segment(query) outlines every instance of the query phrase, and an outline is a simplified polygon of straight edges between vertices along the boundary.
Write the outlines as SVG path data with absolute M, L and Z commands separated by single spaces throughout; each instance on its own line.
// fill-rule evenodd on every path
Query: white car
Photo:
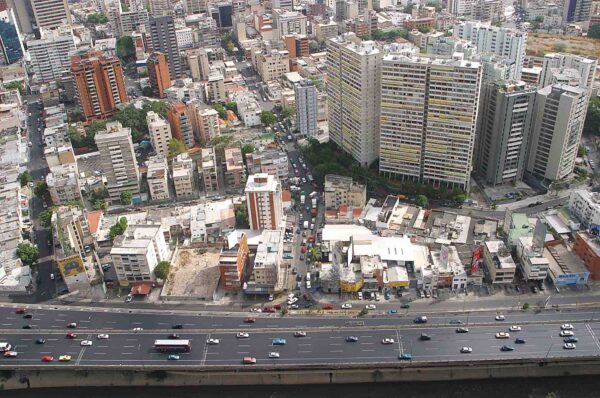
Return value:
M 573 331 L 567 330 L 563 330 L 559 333 L 560 337 L 565 337 L 574 336 L 574 335 Z
M 508 339 L 510 336 L 510 334 L 506 332 L 499 332 L 495 334 L 495 338 L 500 339 Z
M 136 327 L 132 329 L 135 333 L 136 332 L 143 331 L 143 328 L 139 327 Z
M 372 310 L 376 309 L 376 305 L 372 304 L 369 304 L 364 307 L 368 310 Z
M 294 337 L 306 337 L 307 333 L 304 331 L 298 331 L 294 332 Z
M 279 358 L 280 356 L 279 352 L 269 352 L 268 354 L 268 358 L 273 359 Z
M 495 318 L 496 321 L 503 321 L 505 320 L 505 316 L 503 315 L 496 315 Z
M 396 341 L 392 338 L 385 338 L 383 339 L 382 339 L 381 343 L 385 345 L 392 344 L 396 343 L 394 342 Z
M 80 344 L 82 346 L 92 346 L 93 344 L 91 340 L 82 340 Z
M 472 348 L 470 347 L 462 347 L 460 351 L 462 353 L 470 353 L 472 352 Z
M 510 325 L 509 331 L 514 332 L 523 330 L 522 329 L 521 327 L 516 325 L 512 325 L 511 327 Z
M 345 303 L 341 305 L 341 308 L 344 309 L 350 309 L 352 308 L 352 304 L 348 303 Z
M 97 337 L 98 340 L 109 339 L 109 335 L 107 334 L 99 334 Z
M 212 345 L 216 345 L 220 343 L 220 340 L 218 339 L 211 338 L 207 339 L 207 344 Z
M 565 324 L 561 325 L 561 330 L 573 330 L 574 328 L 572 324 Z
M 299 305 L 297 304 L 293 304 L 289 307 L 292 309 L 299 309 Z
M 249 333 L 245 332 L 238 332 L 236 335 L 237 338 L 249 338 Z
M 575 349 L 576 347 L 577 346 L 573 343 L 565 343 L 563 346 L 564 349 Z
M 289 300 L 288 301 L 288 305 L 291 305 L 296 303 L 296 301 L 297 303 L 299 299 L 296 297 L 293 298 Z

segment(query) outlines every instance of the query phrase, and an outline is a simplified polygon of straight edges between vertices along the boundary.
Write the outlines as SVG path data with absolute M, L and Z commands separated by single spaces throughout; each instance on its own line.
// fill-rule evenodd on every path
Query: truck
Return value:
M 303 193 L 300 198 L 301 205 L 304 205 L 306 196 Z
M 312 207 L 313 209 L 317 207 L 317 198 L 315 197 L 316 198 L 312 198 Z
M 308 229 L 309 225 L 309 222 L 308 221 L 304 221 L 303 226 L 304 229 Z
M 316 198 L 317 194 L 317 193 L 318 192 L 314 191 L 309 195 L 312 199 Z

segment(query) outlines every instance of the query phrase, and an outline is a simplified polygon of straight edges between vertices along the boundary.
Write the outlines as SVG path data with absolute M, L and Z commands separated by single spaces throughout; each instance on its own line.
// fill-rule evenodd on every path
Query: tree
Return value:
M 163 281 L 167 279 L 170 269 L 170 262 L 166 261 L 160 261 L 154 269 L 153 272 L 155 276 L 159 279 L 163 280 Z
M 34 194 L 39 198 L 43 198 L 48 192 L 48 187 L 46 183 L 47 182 L 41 181 L 43 182 L 38 182 L 34 189 Z
M 109 232 L 109 236 L 111 241 L 115 241 L 114 240 L 117 236 L 122 235 L 125 231 L 127 227 L 128 223 L 126 218 L 122 217 L 112 226 L 110 227 Z
M 20 95 L 23 95 L 24 93 L 24 87 L 22 82 L 20 81 L 12 81 L 14 82 L 6 83 L 4 84 L 4 88 L 8 90 L 14 90 L 14 89 L 18 90 Z
M 130 205 L 132 202 L 132 193 L 128 191 L 125 191 L 121 193 L 120 198 L 121 204 L 126 205 Z
M 600 39 L 600 24 L 594 24 L 589 27 L 589 29 L 587 35 L 589 37 L 597 39 Z
M 26 170 L 18 175 L 18 180 L 20 184 L 21 187 L 23 187 L 27 185 L 31 182 L 33 181 L 33 179 L 29 172 L 29 171 Z
M 116 52 L 118 57 L 122 59 L 126 63 L 131 62 L 135 60 L 135 45 L 132 36 L 124 36 L 117 39 Z
M 30 243 L 26 242 L 23 242 L 18 244 L 16 252 L 17 255 L 24 265 L 30 266 L 37 262 L 39 258 L 39 252 L 38 248 Z
M 227 120 L 227 112 L 224 106 L 220 104 L 214 104 L 212 108 L 218 112 L 219 116 L 222 120 Z
M 148 97 L 152 97 L 154 93 L 154 92 L 152 88 L 153 87 L 147 86 L 142 89 L 142 95 Z
M 222 37 L 221 42 L 221 44 L 222 48 L 226 51 L 228 55 L 232 55 L 234 52 L 235 47 L 232 41 L 231 34 L 232 33 L 228 32 Z
M 314 246 L 316 247 L 312 247 L 309 251 L 308 256 L 309 257 L 311 262 L 319 262 L 321 259 L 321 252 L 319 247 L 318 246 Z
M 276 117 L 274 113 L 269 111 L 262 111 L 260 117 L 261 122 L 264 125 L 268 126 L 273 125 L 276 121 Z
M 309 46 L 309 53 L 315 53 L 319 51 L 320 49 L 320 47 L 318 43 L 314 41 L 310 41 Z
M 123 127 L 127 127 L 131 129 L 132 137 L 132 141 L 138 141 L 148 134 L 148 128 L 146 120 L 146 115 L 148 111 L 144 109 L 138 109 L 132 104 L 123 108 L 116 113 L 112 119 L 121 123 Z
M 244 156 L 249 153 L 253 153 L 255 150 L 255 149 L 254 145 L 250 144 L 244 144 L 241 148 L 242 155 L 244 155 Z
M 44 228 L 47 228 L 51 226 L 51 221 L 53 213 L 52 209 L 46 209 L 40 213 L 39 217 L 41 224 Z
M 249 221 L 247 209 L 245 205 L 239 205 L 235 207 L 235 212 L 236 228 L 244 229 L 245 228 L 249 228 Z
M 108 22 L 108 18 L 105 15 L 97 13 L 92 13 L 87 16 L 87 22 L 92 25 L 103 24 Z
M 423 195 L 418 195 L 416 199 L 416 204 L 420 207 L 427 207 L 428 205 L 428 200 L 427 196 Z
M 430 32 L 431 28 L 430 28 L 426 26 L 421 26 L 417 28 L 419 32 L 420 32 L 425 34 Z
M 174 157 L 178 155 L 187 151 L 187 148 L 184 143 L 180 140 L 176 138 L 172 138 L 169 142 L 168 147 L 169 145 L 169 155 L 170 157 Z
M 294 113 L 294 111 L 292 108 L 288 107 L 283 107 L 281 111 L 281 116 L 283 119 L 287 119 L 291 117 Z
M 590 99 L 587 111 L 584 126 L 584 132 L 591 135 L 596 136 L 600 134 L 600 97 L 594 96 Z
M 232 102 L 228 102 L 225 106 L 225 109 L 229 111 L 232 111 L 237 114 L 238 110 L 237 106 L 237 102 L 233 101 L 230 101 Z
M 455 194 L 453 198 L 455 202 L 461 204 L 465 202 L 467 198 L 467 196 L 466 195 L 462 193 L 457 193 L 459 194 Z
M 106 201 L 103 199 L 94 199 L 92 202 L 93 209 L 96 210 L 106 210 L 107 206 Z

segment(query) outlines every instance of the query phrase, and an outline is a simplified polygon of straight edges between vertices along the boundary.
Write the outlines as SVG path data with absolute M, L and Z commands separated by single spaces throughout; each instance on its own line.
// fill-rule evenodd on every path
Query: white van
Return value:
M 10 351 L 12 347 L 10 343 L 4 342 L 0 342 L 0 352 L 3 352 Z

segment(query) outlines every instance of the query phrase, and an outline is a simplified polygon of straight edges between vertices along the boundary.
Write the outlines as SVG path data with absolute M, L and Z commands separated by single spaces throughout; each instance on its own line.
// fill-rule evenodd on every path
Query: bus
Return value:
M 187 352 L 191 351 L 191 344 L 190 340 L 180 339 L 182 340 L 155 340 L 154 347 L 157 351 L 166 352 Z

